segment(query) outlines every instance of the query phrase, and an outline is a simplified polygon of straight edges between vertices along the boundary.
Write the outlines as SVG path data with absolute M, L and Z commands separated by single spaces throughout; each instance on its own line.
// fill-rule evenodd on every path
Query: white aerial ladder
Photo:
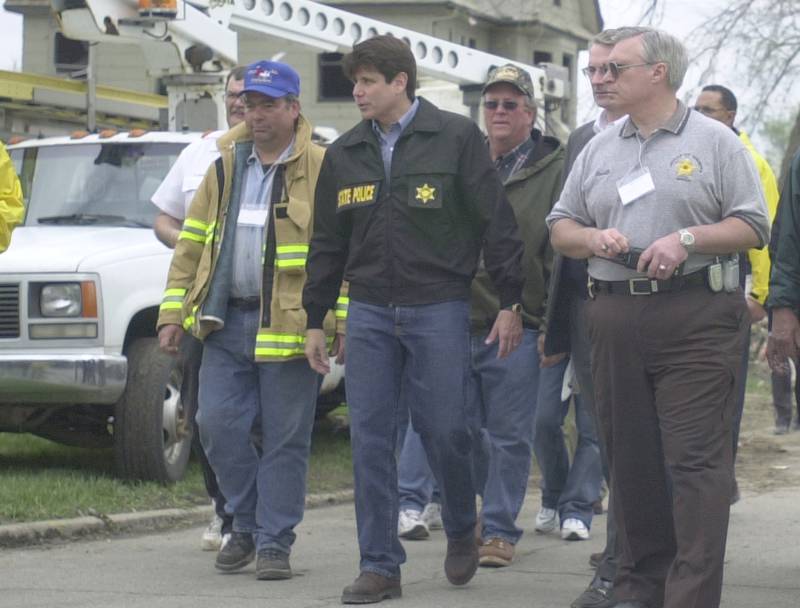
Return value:
M 65 37 L 93 42 L 139 44 L 143 51 L 149 74 L 165 79 L 170 101 L 170 130 L 178 129 L 177 108 L 186 99 L 212 96 L 216 101 L 219 124 L 224 124 L 222 75 L 237 64 L 237 34 L 233 28 L 241 28 L 300 43 L 328 52 L 347 52 L 354 44 L 379 34 L 389 34 L 407 41 L 415 57 L 419 72 L 427 76 L 459 85 L 463 93 L 463 101 L 476 119 L 481 86 L 491 68 L 506 63 L 513 63 L 529 72 L 534 83 L 536 100 L 541 109 L 549 109 L 564 97 L 565 79 L 549 77 L 545 69 L 525 64 L 309 0 L 190 0 L 174 2 L 129 0 L 51 0 L 61 30 Z M 140 5 L 156 5 L 173 4 L 174 11 L 166 13 L 140 11 Z M 539 111 L 540 120 L 546 112 Z

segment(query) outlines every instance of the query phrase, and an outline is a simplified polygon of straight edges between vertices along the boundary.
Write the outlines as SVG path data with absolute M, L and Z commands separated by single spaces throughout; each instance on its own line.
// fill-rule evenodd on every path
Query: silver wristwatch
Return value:
M 678 230 L 679 240 L 680 244 L 683 246 L 688 253 L 692 253 L 695 248 L 695 237 L 689 230 L 685 229 Z

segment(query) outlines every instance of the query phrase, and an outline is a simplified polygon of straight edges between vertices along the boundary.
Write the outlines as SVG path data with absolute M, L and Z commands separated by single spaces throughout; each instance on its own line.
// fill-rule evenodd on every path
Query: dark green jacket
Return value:
M 554 137 L 544 136 L 537 130 L 532 133 L 535 146 L 524 166 L 507 179 L 504 185 L 505 191 L 513 209 L 524 245 L 522 264 L 525 280 L 522 297 L 523 311 L 523 322 L 526 327 L 538 329 L 543 320 L 548 282 L 550 277 L 553 255 L 545 219 L 560 194 L 564 161 L 564 148 Z M 471 324 L 474 334 L 490 329 L 500 308 L 499 298 L 482 263 L 471 286 Z
M 773 228 L 770 249 L 772 256 L 772 269 L 770 277 L 767 305 L 770 308 L 791 308 L 797 312 L 800 308 L 800 151 L 798 151 L 792 162 L 780 196 L 775 224 Z

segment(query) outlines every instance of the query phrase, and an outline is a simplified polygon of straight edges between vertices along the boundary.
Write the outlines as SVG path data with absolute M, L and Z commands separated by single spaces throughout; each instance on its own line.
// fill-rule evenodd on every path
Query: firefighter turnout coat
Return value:
M 239 186 L 235 184 L 234 176 L 243 176 L 245 163 L 252 150 L 252 140 L 246 125 L 242 122 L 219 139 L 220 159 L 209 168 L 192 202 L 173 255 L 157 325 L 178 324 L 201 340 L 214 331 L 223 328 L 230 284 L 230 268 L 233 252 L 232 241 L 236 220 L 229 211 L 237 210 Z M 304 357 L 306 315 L 301 305 L 302 291 L 306 278 L 305 268 L 314 219 L 314 192 L 325 150 L 311 141 L 311 126 L 301 114 L 298 121 L 293 152 L 285 162 L 281 180 L 276 179 L 272 190 L 281 189 L 280 198 L 274 196 L 268 217 L 262 256 L 261 324 L 257 336 L 254 355 L 256 361 L 281 361 Z M 341 294 L 334 311 L 326 316 L 324 326 L 331 341 L 334 332 L 344 333 L 347 299 Z

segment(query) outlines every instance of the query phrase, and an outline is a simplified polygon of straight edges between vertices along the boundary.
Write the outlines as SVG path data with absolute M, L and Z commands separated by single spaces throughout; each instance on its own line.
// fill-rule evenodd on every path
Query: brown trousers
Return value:
M 597 409 L 608 452 L 621 552 L 615 584 L 616 599 L 639 599 L 652 608 L 711 608 L 719 607 L 732 485 L 732 429 L 741 361 L 747 329 L 745 300 L 741 292 L 714 294 L 702 286 L 649 296 L 599 295 L 587 306 Z

